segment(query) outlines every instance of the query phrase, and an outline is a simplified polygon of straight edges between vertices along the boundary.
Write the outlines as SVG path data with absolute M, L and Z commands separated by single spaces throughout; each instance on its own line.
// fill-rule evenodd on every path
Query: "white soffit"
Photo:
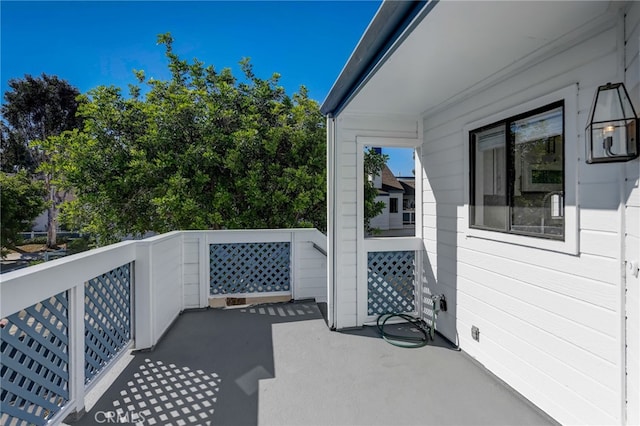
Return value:
M 610 2 L 534 1 L 440 1 L 365 84 L 347 106 L 345 112 L 361 114 L 403 114 L 414 115 L 423 113 L 447 102 L 471 88 L 502 72 L 532 54 L 554 45 L 557 41 L 604 14 L 609 8 Z

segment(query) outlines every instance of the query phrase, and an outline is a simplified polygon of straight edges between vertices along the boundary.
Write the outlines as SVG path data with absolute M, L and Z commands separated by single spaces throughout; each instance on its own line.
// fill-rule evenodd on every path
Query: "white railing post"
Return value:
M 297 268 L 299 264 L 297 245 L 298 245 L 298 234 L 294 229 L 290 235 L 290 274 L 291 297 L 294 301 L 296 298 L 297 276 L 298 278 Z
M 72 402 L 70 420 L 79 419 L 84 413 L 85 383 L 85 329 L 84 318 L 85 314 L 84 291 L 84 283 L 80 283 L 68 290 L 69 303 L 69 316 L 68 321 L 69 343 L 69 395 Z
M 152 282 L 153 276 L 151 268 L 152 260 L 151 248 L 150 244 L 144 241 L 139 241 L 135 248 L 136 252 L 134 269 L 135 273 L 134 286 L 135 284 L 135 309 L 134 313 L 135 317 L 135 349 L 144 349 L 151 348 L 154 344 L 154 335 L 152 315 L 153 299 Z
M 210 279 L 210 268 L 209 233 L 203 232 L 199 234 L 199 267 L 200 289 L 200 303 L 202 308 L 209 307 Z
M 184 232 L 180 232 L 177 238 L 179 242 L 179 259 L 180 257 L 179 266 L 180 270 L 179 274 L 180 286 L 180 291 L 181 305 L 180 311 L 183 312 L 186 306 L 185 299 L 185 245 Z

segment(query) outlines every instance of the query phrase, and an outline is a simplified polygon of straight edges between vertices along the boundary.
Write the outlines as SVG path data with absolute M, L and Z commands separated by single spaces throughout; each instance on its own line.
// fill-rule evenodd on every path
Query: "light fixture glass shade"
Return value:
M 637 120 L 636 114 L 625 87 L 623 83 L 609 83 L 598 88 L 592 107 L 586 132 L 586 163 L 599 163 L 628 161 L 638 157 L 639 150 Z

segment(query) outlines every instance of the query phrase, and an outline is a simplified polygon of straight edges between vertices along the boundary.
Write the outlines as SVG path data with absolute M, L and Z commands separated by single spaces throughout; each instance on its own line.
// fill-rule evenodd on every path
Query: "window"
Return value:
M 391 197 L 390 200 L 390 213 L 398 213 L 398 199 L 393 197 Z
M 474 130 L 470 132 L 470 227 L 560 240 L 564 240 L 564 172 L 564 105 L 562 101 Z

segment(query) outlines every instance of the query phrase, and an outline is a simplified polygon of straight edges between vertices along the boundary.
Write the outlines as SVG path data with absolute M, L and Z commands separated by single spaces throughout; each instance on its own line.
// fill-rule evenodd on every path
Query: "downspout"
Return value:
M 335 330 L 337 321 L 336 314 L 336 267 L 336 207 L 335 174 L 336 155 L 335 142 L 335 119 L 332 113 L 326 115 L 327 147 L 327 246 L 327 292 L 327 319 L 328 325 L 331 330 Z
M 627 341 L 626 330 L 627 325 L 626 316 L 626 270 L 625 266 L 626 254 L 625 238 L 626 226 L 625 181 L 626 177 L 625 172 L 626 163 L 622 163 L 618 166 L 619 174 L 619 205 L 618 209 L 620 228 L 619 232 L 620 238 L 619 244 L 620 285 L 620 361 L 621 369 L 620 373 L 621 399 L 621 403 L 620 424 L 627 424 L 627 374 L 626 345 Z M 616 25 L 617 51 L 618 64 L 617 65 L 617 72 L 618 80 L 626 83 L 626 36 L 625 32 L 626 18 L 626 14 L 622 5 L 617 11 L 618 16 Z

